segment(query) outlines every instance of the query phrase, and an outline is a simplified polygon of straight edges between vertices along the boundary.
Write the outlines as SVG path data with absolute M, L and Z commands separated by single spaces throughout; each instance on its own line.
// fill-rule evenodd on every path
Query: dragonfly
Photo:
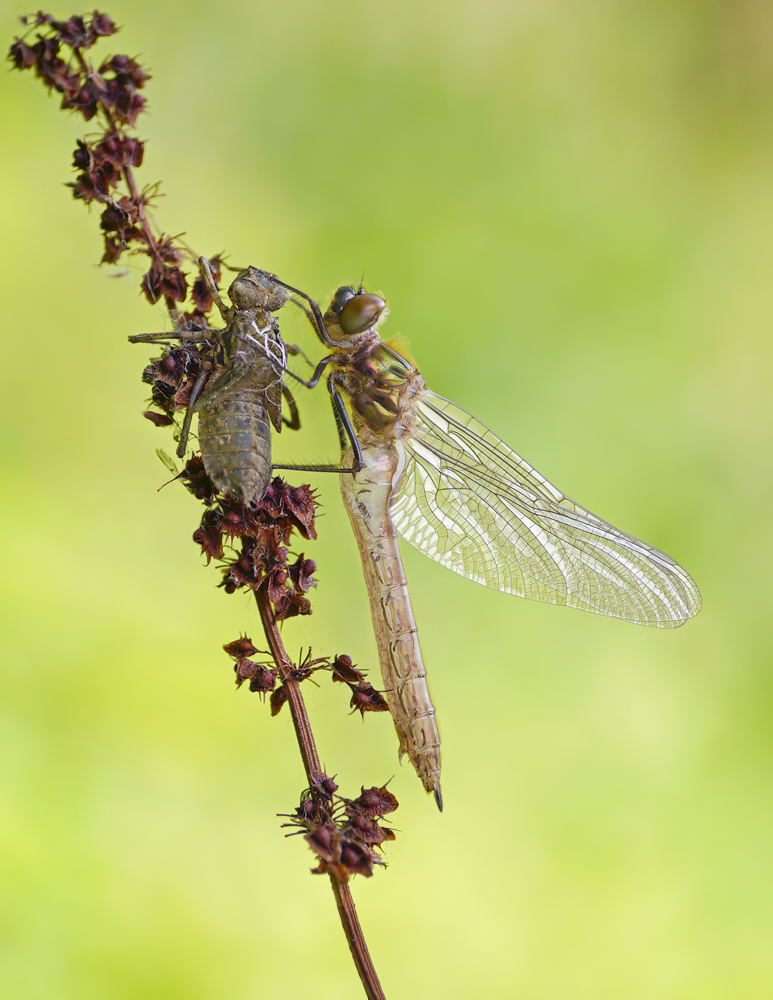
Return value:
M 336 291 L 324 316 L 314 299 L 286 285 L 303 299 L 318 336 L 331 352 L 318 363 L 307 387 L 314 387 L 325 373 L 342 446 L 341 493 L 356 537 L 367 587 L 385 693 L 398 736 L 400 757 L 407 754 L 423 784 L 442 810 L 440 738 L 397 540 L 399 536 L 445 567 L 486 587 L 526 598 L 601 614 L 652 627 L 676 628 L 700 611 L 701 595 L 691 576 L 670 556 L 604 521 L 556 488 L 496 435 L 459 406 L 430 390 L 407 352 L 380 338 L 379 327 L 388 313 L 384 297 L 345 285 Z
M 217 488 L 245 504 L 253 504 L 262 498 L 271 475 L 271 426 L 279 433 L 283 424 L 293 429 L 300 427 L 296 406 L 281 378 L 287 364 L 287 354 L 296 350 L 283 344 L 276 319 L 271 314 L 288 302 L 289 292 L 268 272 L 250 267 L 239 272 L 228 291 L 232 306 L 226 306 L 218 292 L 209 261 L 202 256 L 198 261 L 202 276 L 226 324 L 225 330 L 183 331 L 173 334 L 140 334 L 129 337 L 130 342 L 211 340 L 215 342 L 214 360 L 206 359 L 193 388 L 184 419 L 177 451 L 178 458 L 185 456 L 193 415 L 198 414 L 199 443 L 206 472 Z M 282 416 L 282 396 L 288 401 L 290 419 Z

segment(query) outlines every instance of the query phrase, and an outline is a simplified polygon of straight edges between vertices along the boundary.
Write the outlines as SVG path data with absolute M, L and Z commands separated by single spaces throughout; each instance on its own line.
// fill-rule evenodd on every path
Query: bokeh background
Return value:
M 168 3 L 117 0 L 107 9 L 125 29 L 100 51 L 138 54 L 153 74 L 140 133 L 148 140 L 142 182 L 163 181 L 157 221 L 202 252 L 269 268 L 323 300 L 339 282 L 364 280 L 390 297 L 389 331 L 406 333 L 429 385 L 479 416 L 579 503 L 679 558 L 703 588 L 704 611 L 679 631 L 655 631 L 485 591 L 408 550 L 405 559 L 444 740 L 445 813 L 439 816 L 408 765 L 399 767 L 390 719 L 348 717 L 344 694 L 325 681 L 306 690 L 322 758 L 347 795 L 388 779 L 401 804 L 386 871 L 354 884 L 362 921 L 388 997 L 662 1000 L 769 998 L 773 990 L 771 712 L 771 328 L 773 15 L 761 0 L 702 2 L 481 0 Z M 276 815 L 293 809 L 304 781 L 287 714 L 277 718 L 234 682 L 222 643 L 260 630 L 248 597 L 225 597 L 189 540 L 200 511 L 181 488 L 169 487 L 155 448 L 173 449 L 168 434 L 143 421 L 145 349 L 126 344 L 129 333 L 165 329 L 165 316 L 139 298 L 136 274 L 114 277 L 99 267 L 98 221 L 64 189 L 82 120 L 66 116 L 30 75 L 8 74 L 2 88 L 2 532 L 2 634 L 0 992 L 15 999 L 360 997 L 326 880 L 307 874 L 314 860 L 299 838 L 285 840 Z M 375 653 L 358 559 L 332 478 L 320 477 L 320 539 L 306 551 L 319 565 L 314 617 L 286 626 L 288 648 L 347 653 L 375 673 Z M 334 461 L 337 438 L 323 390 L 300 396 L 304 428 L 276 442 L 277 461 Z M 285 317 L 286 335 L 321 356 L 304 321 Z M 1 21 L 9 44 L 17 11 L 5 0 Z

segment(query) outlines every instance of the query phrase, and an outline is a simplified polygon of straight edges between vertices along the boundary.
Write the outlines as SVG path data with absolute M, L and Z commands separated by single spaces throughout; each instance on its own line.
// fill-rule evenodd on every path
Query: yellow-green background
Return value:
M 679 558 L 703 588 L 705 610 L 680 631 L 657 631 L 502 596 L 461 580 L 410 550 L 404 554 L 444 741 L 445 813 L 440 817 L 407 764 L 400 769 L 388 717 L 349 718 L 344 694 L 324 679 L 306 692 L 322 758 L 347 795 L 388 778 L 401 803 L 387 869 L 353 887 L 387 996 L 545 1000 L 756 1000 L 773 994 L 771 704 L 771 127 L 773 18 L 764 2 L 489 1 L 117 3 L 108 9 L 126 29 L 99 51 L 138 53 L 153 74 L 140 133 L 149 141 L 140 180 L 164 184 L 156 219 L 199 251 L 269 268 L 318 297 L 361 277 L 390 296 L 389 331 L 406 333 L 430 386 L 470 409 L 580 503 Z M 361 996 L 325 879 L 308 875 L 313 858 L 299 838 L 285 840 L 276 816 L 295 807 L 303 780 L 287 715 L 272 720 L 258 698 L 235 690 L 222 643 L 259 628 L 248 598 L 224 596 L 189 540 L 200 511 L 167 477 L 153 450 L 171 438 L 142 420 L 144 348 L 127 346 L 128 334 L 164 328 L 164 315 L 138 297 L 136 275 L 116 279 L 99 267 L 98 222 L 63 187 L 82 120 L 65 116 L 30 75 L 8 74 L 2 88 L 2 602 L 0 993 L 15 1000 L 350 998 Z M 377 671 L 359 563 L 332 479 L 320 477 L 320 541 L 304 548 L 319 564 L 314 616 L 285 628 L 289 649 L 348 654 Z M 336 436 L 322 390 L 300 399 L 305 428 L 276 442 L 277 460 L 333 460 Z M 322 353 L 301 322 L 287 318 L 288 337 Z M 4 0 L 5 40 L 18 29 Z

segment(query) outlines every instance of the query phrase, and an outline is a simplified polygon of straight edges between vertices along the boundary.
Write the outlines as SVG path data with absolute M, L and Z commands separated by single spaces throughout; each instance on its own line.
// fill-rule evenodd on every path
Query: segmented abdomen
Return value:
M 381 446 L 364 447 L 363 452 L 365 466 L 357 475 L 341 475 L 342 495 L 359 547 L 369 598 L 386 698 L 400 741 L 400 755 L 407 753 L 426 790 L 434 792 L 438 806 L 442 807 L 440 788 L 440 739 L 398 545 L 396 531 L 388 508 L 398 461 L 397 449 L 391 441 Z M 344 453 L 342 463 L 345 467 L 352 463 L 352 452 Z
M 251 394 L 247 399 L 242 395 L 207 404 L 199 413 L 199 442 L 206 471 L 219 490 L 230 494 L 243 503 L 250 504 L 261 499 L 270 479 L 271 469 L 271 429 L 264 405 Z

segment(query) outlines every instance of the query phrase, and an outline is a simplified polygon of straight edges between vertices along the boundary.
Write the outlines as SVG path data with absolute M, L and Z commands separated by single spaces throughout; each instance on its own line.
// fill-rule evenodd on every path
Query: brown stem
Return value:
M 262 623 L 272 656 L 288 690 L 290 709 L 309 786 L 312 787 L 312 773 L 322 771 L 299 682 L 291 678 L 292 664 L 284 648 L 265 587 L 260 587 L 255 594 Z M 331 874 L 330 879 L 339 915 L 355 965 L 369 1000 L 386 1000 L 370 956 L 349 886 L 341 882 Z
M 260 587 L 255 593 L 256 600 L 264 629 L 272 656 L 288 691 L 290 708 L 308 783 L 312 787 L 312 774 L 321 772 L 322 768 L 317 752 L 310 723 L 299 683 L 291 677 L 292 664 L 284 648 L 265 587 Z
M 331 885 L 335 896 L 339 914 L 356 968 L 369 1000 L 386 1000 L 371 959 L 358 917 L 349 885 L 341 883 L 331 875 Z
M 145 209 L 145 204 L 136 185 L 133 172 L 129 165 L 124 165 L 122 169 L 122 175 L 127 186 L 132 203 L 136 207 L 141 227 L 147 239 L 151 256 L 160 261 L 158 245 L 152 224 L 148 218 Z M 98 75 L 88 63 L 79 48 L 74 48 L 73 52 L 76 59 L 81 68 L 88 77 L 98 77 Z M 165 303 L 170 316 L 176 327 L 179 314 L 175 301 L 169 297 L 165 297 Z M 120 131 L 108 107 L 102 105 L 101 110 L 104 115 L 111 132 L 116 133 Z M 104 202 L 111 203 L 112 199 L 104 198 Z
M 129 165 L 123 165 L 122 174 L 129 191 L 131 199 L 137 210 L 140 223 L 149 245 L 153 257 L 161 261 L 157 242 L 153 228 L 145 210 L 145 200 L 141 198 L 135 182 L 133 171 Z M 179 311 L 173 298 L 165 297 L 166 308 L 176 329 L 178 329 Z M 113 132 L 117 131 L 113 118 L 108 109 L 104 109 L 110 128 Z

